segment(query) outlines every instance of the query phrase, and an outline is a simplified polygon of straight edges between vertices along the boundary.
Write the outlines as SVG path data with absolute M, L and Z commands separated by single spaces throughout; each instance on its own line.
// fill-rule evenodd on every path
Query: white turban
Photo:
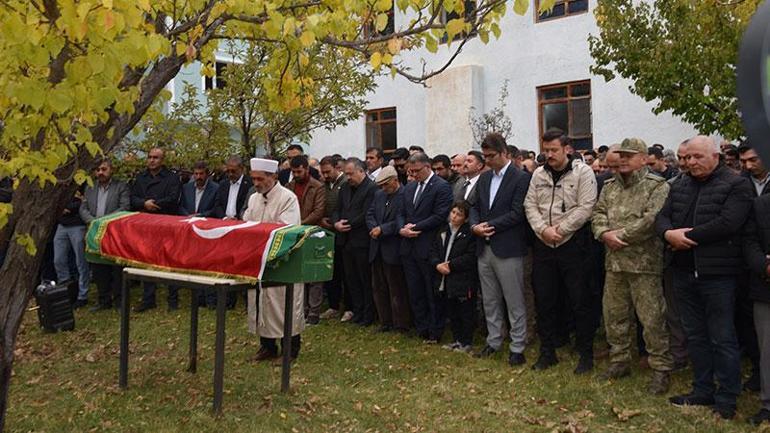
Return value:
M 262 171 L 268 173 L 276 173 L 278 169 L 278 162 L 274 160 L 269 159 L 257 158 L 251 158 L 250 162 L 250 166 L 251 170 L 256 171 Z

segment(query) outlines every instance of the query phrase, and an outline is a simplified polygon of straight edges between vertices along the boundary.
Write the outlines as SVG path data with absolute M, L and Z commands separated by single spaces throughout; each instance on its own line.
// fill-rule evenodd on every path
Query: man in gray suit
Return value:
M 126 183 L 112 178 L 113 168 L 110 159 L 104 159 L 99 164 L 95 172 L 97 183 L 92 186 L 87 187 L 79 211 L 81 219 L 87 224 L 95 219 L 115 212 L 128 210 L 130 205 L 130 192 Z M 122 268 L 118 266 L 99 264 L 92 264 L 91 269 L 98 291 L 98 304 L 90 310 L 97 311 L 112 308 L 113 297 L 117 297 L 120 292 Z

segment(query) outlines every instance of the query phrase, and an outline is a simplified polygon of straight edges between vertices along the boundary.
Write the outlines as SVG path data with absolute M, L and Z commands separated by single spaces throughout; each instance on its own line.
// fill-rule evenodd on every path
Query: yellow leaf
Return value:
M 388 51 L 393 55 L 395 55 L 399 53 L 402 48 L 403 42 L 404 41 L 400 38 L 393 38 L 389 40 L 388 41 Z
M 151 7 L 150 2 L 150 0 L 137 0 L 138 5 L 141 9 L 145 11 L 149 11 Z
M 23 235 L 17 235 L 16 239 L 16 243 L 21 246 L 25 247 L 27 253 L 32 256 L 35 256 L 37 252 L 37 246 L 32 238 L 28 233 Z
M 520 15 L 524 15 L 527 11 L 529 7 L 529 0 L 515 0 L 514 3 L 513 9 L 516 14 Z
M 312 45 L 315 41 L 315 34 L 311 31 L 308 30 L 304 31 L 300 37 L 300 41 L 304 47 L 308 47 Z
M 181 56 L 185 54 L 187 50 L 187 46 L 184 42 L 178 41 L 176 45 L 175 51 L 177 56 Z
M 382 62 L 382 55 L 380 52 L 376 52 L 374 53 L 373 53 L 370 59 L 370 63 L 373 68 L 378 70 Z

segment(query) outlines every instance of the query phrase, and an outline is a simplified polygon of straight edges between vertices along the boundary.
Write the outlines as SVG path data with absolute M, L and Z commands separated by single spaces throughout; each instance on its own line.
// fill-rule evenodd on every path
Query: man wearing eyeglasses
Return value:
M 438 343 L 443 332 L 445 321 L 443 306 L 440 300 L 434 297 L 432 279 L 434 273 L 429 261 L 430 242 L 435 238 L 437 229 L 446 223 L 452 201 L 452 188 L 446 181 L 433 173 L 430 159 L 423 153 L 415 153 L 407 159 L 407 173 L 415 180 L 404 187 L 404 204 L 402 214 L 405 225 L 398 231 L 402 238 L 400 254 L 409 292 L 415 327 L 419 335 L 428 343 Z
M 524 351 L 527 334 L 526 309 L 524 295 L 524 257 L 528 254 L 527 235 L 527 223 L 524 208 L 524 202 L 531 176 L 515 166 L 508 155 L 507 145 L 503 136 L 493 132 L 484 138 L 481 145 L 482 153 L 486 164 L 491 170 L 482 174 L 476 186 L 477 193 L 475 205 L 471 208 L 470 221 L 473 233 L 477 236 L 478 268 L 488 333 L 486 346 L 476 357 L 489 357 L 501 349 L 504 338 L 503 331 L 506 313 L 510 324 L 510 342 L 509 364 L 514 367 L 525 363 Z

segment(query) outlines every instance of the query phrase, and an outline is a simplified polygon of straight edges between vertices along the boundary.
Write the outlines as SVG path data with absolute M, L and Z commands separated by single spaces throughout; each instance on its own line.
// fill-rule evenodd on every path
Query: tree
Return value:
M 216 167 L 222 164 L 230 155 L 241 154 L 241 148 L 233 135 L 234 128 L 227 120 L 225 112 L 209 98 L 202 98 L 193 84 L 185 83 L 180 101 L 172 104 L 167 113 L 163 106 L 167 98 L 160 97 L 157 102 L 145 115 L 130 134 L 119 144 L 114 152 L 115 158 L 121 161 L 116 166 L 120 174 L 129 177 L 143 169 L 143 162 L 137 155 L 145 155 L 150 149 L 159 145 L 166 147 L 165 162 L 167 166 L 178 169 L 189 168 L 197 161 L 206 161 L 210 167 Z
M 595 13 L 600 31 L 598 35 L 589 37 L 590 51 L 596 63 L 591 70 L 609 81 L 618 76 L 632 80 L 631 91 L 648 101 L 655 101 L 655 114 L 670 110 L 706 134 L 718 133 L 730 139 L 743 137 L 736 96 L 736 66 L 740 37 L 761 0 L 743 0 L 728 2 L 721 0 L 657 0 L 646 2 L 627 0 L 599 0 Z
M 218 39 L 241 39 L 280 46 L 262 67 L 264 72 L 260 87 L 266 89 L 268 105 L 272 110 L 288 112 L 314 103 L 309 97 L 316 84 L 305 77 L 302 68 L 289 68 L 292 63 L 302 64 L 309 51 L 318 46 L 334 46 L 366 58 L 374 72 L 386 69 L 418 83 L 445 70 L 448 63 L 435 70 L 414 72 L 398 62 L 399 52 L 423 47 L 436 52 L 440 36 L 463 35 L 452 49 L 449 63 L 474 33 L 483 41 L 500 34 L 499 21 L 507 9 L 505 0 L 479 0 L 473 14 L 458 13 L 460 17 L 443 24 L 439 17 L 440 10 L 464 12 L 463 0 L 396 0 L 395 5 L 410 19 L 389 35 L 364 31 L 371 24 L 380 32 L 386 27 L 393 0 L 78 0 L 4 0 L 0 13 L 0 120 L 3 126 L 0 138 L 0 178 L 11 176 L 16 182 L 12 203 L 0 205 L 0 249 L 8 251 L 0 269 L 0 432 L 4 429 L 17 333 L 40 268 L 41 255 L 37 254 L 54 227 L 55 220 L 80 183 L 85 181 L 98 156 L 111 153 L 140 120 L 184 64 L 201 59 L 210 61 Z M 521 14 L 527 10 L 528 0 L 514 0 L 514 11 Z
M 306 57 L 289 65 L 295 75 L 301 73 L 314 85 L 302 96 L 313 104 L 303 104 L 290 111 L 280 111 L 269 109 L 267 89 L 258 85 L 264 78 L 264 67 L 279 48 L 273 45 L 252 42 L 247 44 L 230 43 L 228 52 L 237 62 L 229 64 L 223 74 L 226 85 L 222 88 L 213 89 L 208 92 L 208 97 L 213 106 L 224 112 L 236 126 L 239 133 L 244 154 L 254 156 L 261 149 L 272 155 L 280 155 L 293 140 L 308 141 L 312 130 L 320 128 L 331 129 L 359 118 L 367 103 L 363 96 L 375 88 L 373 74 L 359 56 L 334 46 L 315 46 L 306 51 Z
M 476 114 L 476 108 L 472 106 L 469 112 L 469 122 L 473 135 L 475 143 L 479 146 L 487 134 L 495 132 L 501 134 L 507 141 L 511 136 L 512 128 L 512 124 L 511 120 L 505 111 L 509 94 L 508 89 L 508 80 L 505 80 L 500 90 L 500 94 L 498 98 L 498 105 L 490 111 L 480 115 Z

